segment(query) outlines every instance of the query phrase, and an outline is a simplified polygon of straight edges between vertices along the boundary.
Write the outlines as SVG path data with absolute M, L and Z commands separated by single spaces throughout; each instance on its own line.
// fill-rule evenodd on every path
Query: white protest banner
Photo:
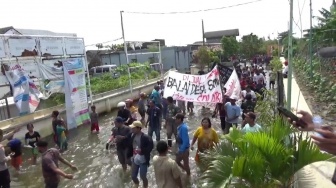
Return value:
M 216 66 L 213 70 L 205 75 L 196 75 L 184 74 L 173 71 L 169 72 L 165 83 L 164 96 L 166 98 L 170 96 L 177 100 L 194 102 L 209 103 L 217 103 L 222 102 L 222 93 L 219 80 L 219 74 Z
M 37 56 L 38 54 L 36 39 L 32 38 L 9 38 L 8 41 L 9 51 L 12 57 L 20 57 L 33 56 Z
M 84 55 L 85 51 L 84 41 L 81 39 L 73 39 L 67 38 L 64 40 L 65 44 L 66 54 L 69 55 Z
M 59 56 L 64 54 L 63 51 L 63 42 L 62 38 L 40 38 L 40 43 L 41 55 L 44 56 Z
M 3 38 L 0 38 L 0 58 L 2 58 L 6 57 L 5 48 L 4 42 Z
M 33 83 L 25 72 L 23 68 L 18 64 L 13 64 L 13 66 L 9 67 L 5 67 L 10 69 L 5 71 L 6 76 L 13 90 L 13 93 L 14 101 L 21 115 L 29 114 L 34 112 L 38 106 L 40 101 L 39 97 L 41 93 L 39 91 L 35 84 Z
M 67 121 L 68 129 L 72 129 L 77 127 L 79 125 L 86 123 L 90 121 L 88 106 L 88 101 L 86 88 L 85 71 L 84 63 L 82 58 L 74 58 L 63 61 L 64 77 L 65 83 L 64 87 L 65 95 Z
M 233 71 L 229 79 L 225 85 L 224 87 L 225 87 L 227 91 L 226 91 L 225 95 L 231 98 L 234 98 L 239 99 L 241 95 L 241 87 L 237 72 L 235 71 L 237 70 L 233 70 Z

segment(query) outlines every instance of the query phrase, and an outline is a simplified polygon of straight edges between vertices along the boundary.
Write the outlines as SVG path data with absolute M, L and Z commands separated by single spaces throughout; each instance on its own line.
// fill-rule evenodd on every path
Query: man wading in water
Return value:
M 60 176 L 62 176 L 65 178 L 69 179 L 73 179 L 73 174 L 67 174 L 59 168 L 58 161 L 60 161 L 71 168 L 73 170 L 77 170 L 77 167 L 76 167 L 62 157 L 57 149 L 53 148 L 48 149 L 48 143 L 44 141 L 38 141 L 36 144 L 37 148 L 38 146 L 38 150 L 42 155 L 42 171 L 45 182 L 45 188 L 57 188 L 59 184 L 60 180 Z

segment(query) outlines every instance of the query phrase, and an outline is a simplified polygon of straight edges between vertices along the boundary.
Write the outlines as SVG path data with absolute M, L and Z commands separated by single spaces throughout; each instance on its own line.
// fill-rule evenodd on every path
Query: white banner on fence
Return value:
M 5 48 L 4 42 L 3 38 L 0 38 L 0 58 L 5 58 L 6 57 Z
M 66 54 L 69 55 L 83 55 L 85 54 L 85 50 L 84 41 L 81 39 L 73 39 L 65 38 L 65 44 Z
M 227 92 L 226 91 L 225 95 L 231 98 L 240 99 L 241 95 L 241 87 L 237 72 L 236 72 L 235 68 L 231 75 L 229 79 L 225 85 L 224 87 L 226 88 Z
M 38 50 L 36 42 L 36 40 L 32 38 L 31 39 L 25 38 L 9 38 L 8 41 L 10 55 L 13 57 L 30 56 L 34 56 L 38 55 Z
M 88 106 L 88 101 L 86 88 L 85 71 L 84 63 L 82 58 L 73 58 L 75 59 L 70 59 L 63 61 L 65 85 L 64 87 L 66 99 L 66 111 L 68 128 L 71 129 L 75 128 L 79 125 L 86 123 L 90 121 Z
M 44 64 L 45 62 L 49 63 L 46 61 L 44 61 L 44 63 L 39 64 L 39 69 L 41 73 L 41 76 L 44 81 L 44 97 L 42 98 L 46 99 L 50 97 L 53 93 L 64 93 L 64 73 L 63 69 L 62 62 L 58 62 L 57 60 L 52 60 L 54 62 L 57 64 Z M 51 60 L 48 60 L 48 61 L 52 61 Z
M 165 98 L 170 96 L 177 100 L 188 101 L 192 102 L 213 103 L 217 103 L 222 102 L 222 93 L 219 81 L 219 74 L 216 66 L 213 70 L 205 75 L 196 75 L 184 74 L 173 71 L 170 71 L 167 78 L 165 83 L 164 96 Z
M 44 56 L 60 56 L 64 54 L 63 51 L 63 39 L 61 38 L 40 38 L 40 45 L 41 55 Z
M 5 71 L 6 76 L 13 90 L 13 93 L 14 101 L 21 115 L 32 113 L 35 111 L 39 104 L 39 98 L 41 94 L 36 86 L 29 78 L 22 67 L 18 64 L 12 65 L 14 66 L 9 67 L 9 70 Z

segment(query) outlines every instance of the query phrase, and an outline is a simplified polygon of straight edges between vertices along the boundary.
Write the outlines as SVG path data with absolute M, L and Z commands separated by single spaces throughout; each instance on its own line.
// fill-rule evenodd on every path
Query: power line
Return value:
M 87 45 L 84 47 L 94 46 L 98 44 L 104 44 L 114 42 L 122 39 L 122 37 L 109 41 L 98 43 Z
M 260 2 L 264 0 L 255 0 L 253 1 L 247 2 L 233 5 L 221 7 L 215 8 L 204 9 L 200 10 L 186 11 L 167 12 L 139 12 L 125 11 L 125 13 L 136 14 L 157 14 L 155 15 L 162 14 L 187 14 L 201 12 L 213 11 L 218 10 L 230 8 L 241 6 L 245 5 Z

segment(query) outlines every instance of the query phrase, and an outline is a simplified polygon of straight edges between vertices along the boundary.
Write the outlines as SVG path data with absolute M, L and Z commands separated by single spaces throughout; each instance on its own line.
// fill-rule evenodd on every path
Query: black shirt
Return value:
M 118 135 L 127 137 L 131 132 L 131 128 L 127 126 L 123 126 L 119 128 L 118 127 L 114 127 L 112 130 L 112 136 L 117 137 L 115 136 L 119 136 Z M 126 138 L 121 141 L 116 143 L 117 147 L 117 151 L 118 150 L 126 149 L 127 147 L 128 140 Z
M 121 109 L 123 110 L 119 110 L 117 116 L 120 117 L 125 121 L 127 121 L 130 117 L 131 119 L 131 112 L 127 109 Z M 133 123 L 131 122 L 127 123 L 129 124 Z
M 28 144 L 33 147 L 35 147 L 35 145 L 34 145 L 40 138 L 40 134 L 38 132 L 34 131 L 32 135 L 30 134 L 29 133 L 29 132 L 25 134 L 25 140 L 28 141 Z

